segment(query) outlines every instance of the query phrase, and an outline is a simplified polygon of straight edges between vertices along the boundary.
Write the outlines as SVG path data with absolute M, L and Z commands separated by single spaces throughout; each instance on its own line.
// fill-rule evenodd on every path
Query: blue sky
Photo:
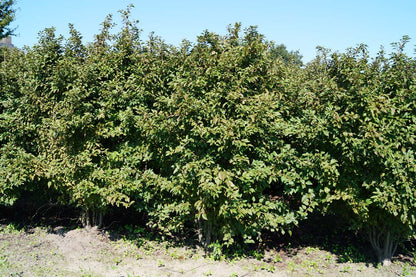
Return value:
M 147 39 L 147 35 L 153 31 L 167 42 L 177 45 L 184 39 L 192 41 L 206 29 L 221 34 L 226 34 L 227 25 L 241 22 L 243 26 L 257 25 L 260 32 L 265 35 L 266 39 L 285 44 L 289 50 L 299 50 L 304 57 L 304 62 L 308 62 L 316 56 L 316 46 L 323 46 L 341 52 L 360 43 L 368 44 L 371 54 L 377 53 L 381 44 L 390 51 L 390 43 L 399 41 L 405 34 L 412 38 L 407 48 L 407 53 L 413 56 L 416 42 L 416 0 L 297 0 L 285 0 L 227 1 L 155 0 L 149 1 L 130 0 L 16 0 L 17 17 L 12 26 L 17 27 L 17 37 L 12 38 L 16 47 L 31 46 L 37 42 L 38 33 L 45 28 L 54 26 L 64 37 L 68 37 L 68 23 L 73 23 L 83 36 L 85 42 L 91 42 L 100 29 L 100 24 L 110 12 L 117 23 L 121 21 L 117 11 L 132 3 L 135 7 L 132 12 L 132 17 L 140 21 L 139 26 L 143 31 L 143 39 Z

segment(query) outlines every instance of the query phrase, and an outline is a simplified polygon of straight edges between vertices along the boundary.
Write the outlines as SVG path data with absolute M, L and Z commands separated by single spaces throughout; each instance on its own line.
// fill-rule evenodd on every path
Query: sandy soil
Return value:
M 306 247 L 295 252 L 269 251 L 260 259 L 251 258 L 222 261 L 215 261 L 210 257 L 205 256 L 204 251 L 198 247 L 170 246 L 164 242 L 149 241 L 144 239 L 130 240 L 119 238 L 113 238 L 110 233 L 93 229 L 81 229 L 67 230 L 63 227 L 57 227 L 53 229 L 39 228 L 24 231 L 16 229 L 13 225 L 2 225 L 0 229 L 0 276 L 149 276 L 281 276 L 416 276 L 416 269 L 412 264 L 402 259 L 396 261 L 389 267 L 375 267 L 371 264 L 361 263 L 341 263 L 337 261 L 337 256 L 327 251 L 311 247 Z

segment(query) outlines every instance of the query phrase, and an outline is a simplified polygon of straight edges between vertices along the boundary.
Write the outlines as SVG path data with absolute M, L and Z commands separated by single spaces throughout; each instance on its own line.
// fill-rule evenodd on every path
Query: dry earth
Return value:
M 65 230 L 64 226 L 51 229 L 39 227 L 24 231 L 17 228 L 13 225 L 0 225 L 0 276 L 149 276 L 322 276 L 416 276 L 416 269 L 411 262 L 403 259 L 396 260 L 390 267 L 376 267 L 372 264 L 360 263 L 341 263 L 337 260 L 337 256 L 327 251 L 312 247 L 306 247 L 293 252 L 287 251 L 283 252 L 269 251 L 259 259 L 249 258 L 221 261 L 214 261 L 211 256 L 206 257 L 203 250 L 197 247 L 172 246 L 165 242 L 150 241 L 143 239 L 129 240 L 121 238 L 113 238 L 109 232 L 101 231 L 94 229 L 83 229 Z

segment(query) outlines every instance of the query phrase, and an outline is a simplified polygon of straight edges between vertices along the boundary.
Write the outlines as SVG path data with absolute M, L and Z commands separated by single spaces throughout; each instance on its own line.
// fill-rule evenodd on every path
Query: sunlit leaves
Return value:
M 351 217 L 354 227 L 385 225 L 403 236 L 409 235 L 415 224 L 415 148 L 416 134 L 415 61 L 400 52 L 407 39 L 398 44 L 398 52 L 386 57 L 383 53 L 371 60 L 364 44 L 340 54 L 321 48 L 316 59 L 302 68 L 296 51 L 286 62 L 276 56 L 279 50 L 253 27 L 242 30 L 240 24 L 230 26 L 225 36 L 206 31 L 199 36 L 196 43 L 185 41 L 178 47 L 168 45 L 152 33 L 147 41 L 142 41 L 135 21 L 130 21 L 128 11 L 122 11 L 123 23 L 122 30 L 114 35 L 112 18 L 108 17 L 94 43 L 84 46 L 80 34 L 70 25 L 70 38 L 57 37 L 51 28 L 40 33 L 39 44 L 24 50 L 5 50 L 0 66 L 0 201 L 9 203 L 18 198 L 22 191 L 42 189 L 54 190 L 59 201 L 96 213 L 103 212 L 113 206 L 131 207 L 146 217 L 148 225 L 165 233 L 183 232 L 186 227 L 195 231 L 206 245 L 217 240 L 231 245 L 240 239 L 249 244 L 260 238 L 264 230 L 285 233 L 312 212 L 334 212 Z

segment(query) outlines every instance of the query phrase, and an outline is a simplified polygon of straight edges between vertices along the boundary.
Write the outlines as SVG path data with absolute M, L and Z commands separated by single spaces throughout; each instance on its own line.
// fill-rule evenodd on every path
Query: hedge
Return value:
M 305 66 L 276 57 L 275 46 L 253 27 L 242 29 L 240 24 L 229 26 L 227 35 L 222 36 L 205 30 L 194 43 L 185 40 L 180 46 L 167 45 L 161 38 L 152 35 L 144 42 L 136 22 L 131 20 L 128 9 L 122 13 L 123 25 L 118 33 L 112 34 L 114 24 L 110 15 L 103 24 L 101 31 L 92 43 L 83 44 L 81 35 L 70 24 L 70 38 L 57 37 L 53 28 L 43 30 L 36 45 L 22 49 L 1 49 L 0 78 L 0 202 L 11 204 L 25 191 L 37 193 L 52 192 L 58 202 L 79 207 L 83 210 L 82 218 L 85 225 L 102 225 L 106 209 L 115 206 L 130 207 L 148 216 L 148 226 L 167 234 L 184 232 L 192 227 L 205 247 L 216 241 L 226 245 L 259 241 L 265 231 L 282 233 L 289 232 L 311 213 L 333 213 L 348 218 L 351 228 L 365 232 L 381 263 L 389 263 L 399 242 L 414 236 L 416 204 L 415 163 L 416 108 L 415 59 L 402 53 L 408 37 L 395 45 L 395 51 L 387 56 L 383 51 L 371 59 L 364 44 L 340 54 L 321 48 L 314 60 Z

